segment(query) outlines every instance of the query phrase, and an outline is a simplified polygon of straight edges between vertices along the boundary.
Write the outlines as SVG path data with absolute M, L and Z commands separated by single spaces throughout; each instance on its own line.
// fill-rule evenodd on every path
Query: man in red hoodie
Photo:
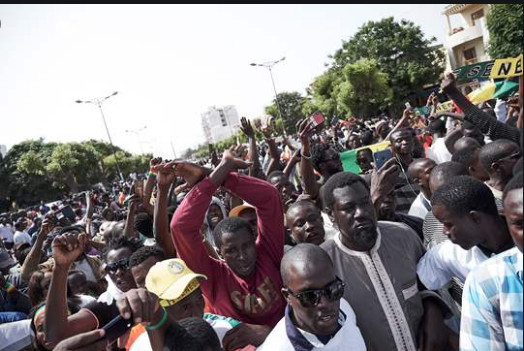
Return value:
M 249 167 L 248 163 L 235 158 L 231 151 L 226 151 L 221 162 L 210 175 L 206 176 L 202 168 L 186 163 L 168 163 L 157 167 L 159 180 L 163 177 L 173 177 L 177 175 L 184 177 L 189 184 L 194 186 L 175 213 L 171 222 L 171 232 L 179 257 L 184 260 L 189 268 L 207 276 L 208 280 L 201 282 L 202 291 L 212 306 L 212 312 L 218 314 L 236 319 L 245 323 L 274 327 L 284 315 L 285 301 L 280 292 L 283 286 L 280 274 L 280 263 L 283 257 L 284 243 L 283 211 L 278 190 L 268 182 L 235 173 L 236 169 Z M 221 186 L 227 190 L 255 207 L 257 213 L 258 233 L 254 233 L 249 222 L 241 218 L 227 218 L 218 224 L 214 232 L 214 237 L 219 253 L 223 260 L 217 260 L 210 257 L 202 240 L 200 229 L 213 195 Z

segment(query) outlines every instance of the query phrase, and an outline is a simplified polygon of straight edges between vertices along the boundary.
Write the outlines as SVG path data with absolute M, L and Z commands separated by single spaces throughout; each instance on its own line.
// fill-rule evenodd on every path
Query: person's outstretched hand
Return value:
M 370 189 L 372 200 L 374 204 L 382 199 L 393 191 L 398 181 L 398 176 L 400 172 L 400 169 L 395 158 L 389 160 L 378 170 L 375 168 L 372 173 L 371 180 L 371 187 Z
M 65 233 L 54 238 L 52 245 L 53 257 L 57 266 L 68 266 L 72 264 L 83 252 L 88 241 L 87 233 L 82 233 L 78 235 L 75 233 Z
M 238 157 L 239 156 L 235 151 L 236 146 L 232 146 L 229 150 L 225 150 L 223 154 L 222 163 L 226 164 L 235 170 L 244 169 L 246 169 L 253 165 L 252 164 L 251 162 L 244 161 L 244 160 Z
M 255 133 L 250 121 L 245 117 L 242 117 L 241 120 L 241 131 L 249 138 L 253 138 L 255 137 Z

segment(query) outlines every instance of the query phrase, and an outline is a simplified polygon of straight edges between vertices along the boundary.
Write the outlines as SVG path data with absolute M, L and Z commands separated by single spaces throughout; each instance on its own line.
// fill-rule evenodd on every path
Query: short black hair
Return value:
M 334 198 L 333 193 L 335 189 L 350 186 L 355 183 L 360 182 L 369 192 L 369 187 L 363 178 L 353 173 L 349 172 L 340 172 L 328 178 L 330 179 L 325 183 L 321 189 L 321 195 L 323 209 L 324 208 L 332 209 Z
M 390 142 L 393 142 L 393 136 L 400 133 L 406 133 L 413 137 L 413 129 L 409 128 L 402 128 L 398 129 L 390 134 L 390 139 L 389 137 Z
M 362 153 L 366 153 L 372 156 L 373 156 L 373 151 L 369 148 L 362 148 L 357 151 L 357 157 L 358 155 L 358 154 Z
M 131 255 L 130 260 L 129 267 L 131 268 L 139 265 L 151 257 L 155 258 L 159 261 L 164 261 L 166 258 L 165 252 L 157 245 L 151 246 L 144 246 L 140 248 L 135 252 Z
M 460 163 L 469 168 L 472 165 L 476 158 L 475 155 L 475 151 L 480 148 L 479 147 L 471 149 L 471 148 L 462 149 L 458 151 L 455 152 L 452 156 L 452 157 L 451 161 Z
M 203 318 L 188 318 L 172 324 L 166 329 L 163 351 L 220 351 L 222 350 L 220 342 L 216 333 L 209 323 L 207 323 Z
M 505 187 L 504 189 L 503 196 L 503 200 L 505 200 L 509 192 L 516 189 L 522 189 L 523 187 L 523 173 L 519 172 L 511 179 Z
M 361 142 L 363 146 L 367 146 L 373 144 L 373 134 L 371 131 L 367 130 L 361 133 Z
M 143 246 L 141 241 L 136 238 L 130 238 L 126 236 L 119 236 L 121 237 L 112 238 L 106 245 L 103 255 L 104 260 L 108 259 L 107 258 L 107 254 L 112 250 L 118 250 L 124 248 L 129 248 L 133 254 L 135 252 Z
M 238 217 L 228 217 L 218 223 L 213 232 L 213 237 L 216 245 L 219 249 L 222 244 L 222 237 L 224 233 L 235 233 L 242 229 L 246 229 L 255 238 L 255 234 L 250 224 L 246 219 Z
M 469 175 L 469 171 L 467 167 L 461 163 L 456 162 L 452 161 L 448 161 L 436 165 L 431 172 L 430 179 L 437 178 L 441 182 L 446 183 L 454 177 L 464 175 Z
M 266 180 L 269 181 L 273 178 L 278 177 L 285 176 L 284 172 L 279 170 L 276 170 L 272 172 L 267 176 Z
M 453 178 L 434 192 L 431 199 L 431 203 L 433 207 L 438 206 L 444 206 L 447 210 L 457 214 L 463 216 L 471 211 L 478 211 L 493 216 L 499 216 L 497 207 L 494 196 L 489 187 L 482 182 L 469 176 L 458 176 Z
M 331 148 L 329 144 L 325 143 L 325 144 L 321 143 L 317 143 L 312 145 L 310 150 L 311 156 L 311 160 L 312 164 L 315 169 L 315 170 L 320 171 L 320 164 L 323 163 L 324 157 L 325 152 Z
M 148 214 L 143 212 L 136 214 L 134 221 L 134 229 L 135 229 L 140 233 L 145 236 L 149 238 L 153 238 L 154 237 L 153 232 L 153 221 L 152 217 Z
M 286 213 L 286 214 L 289 213 L 299 207 L 306 206 L 312 207 L 316 209 L 320 215 L 321 213 L 322 212 L 318 208 L 312 201 L 306 200 L 301 200 L 295 202 L 291 205 L 289 207 Z
M 508 151 L 512 148 L 519 149 L 519 145 L 514 142 L 506 139 L 499 139 L 483 146 L 479 154 L 479 158 L 481 163 L 483 167 L 486 171 L 491 172 L 491 165 L 502 158 L 509 155 Z
M 446 133 L 446 122 L 441 119 L 435 119 L 429 123 L 428 129 L 431 133 L 435 134 L 436 133 L 443 135 L 447 134 Z

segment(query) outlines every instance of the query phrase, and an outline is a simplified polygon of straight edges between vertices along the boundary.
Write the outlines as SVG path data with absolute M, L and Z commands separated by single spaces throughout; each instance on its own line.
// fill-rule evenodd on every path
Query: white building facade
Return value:
M 491 59 L 487 51 L 489 40 L 489 33 L 487 28 L 486 17 L 490 10 L 490 4 L 449 4 L 442 13 L 447 17 L 448 34 L 445 46 L 450 64 L 452 69 L 484 61 L 487 61 Z
M 227 105 L 229 106 L 217 107 L 215 106 L 209 107 L 207 111 L 201 115 L 202 119 L 202 124 L 207 143 L 213 144 L 219 142 L 232 136 L 240 129 L 240 121 L 238 113 L 234 105 Z

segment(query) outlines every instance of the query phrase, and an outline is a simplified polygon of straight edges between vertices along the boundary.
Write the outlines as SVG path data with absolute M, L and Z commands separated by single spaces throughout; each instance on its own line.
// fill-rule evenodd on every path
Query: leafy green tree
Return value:
M 424 85 L 436 83 L 444 70 L 445 54 L 433 46 L 436 38 L 427 39 L 420 28 L 412 22 L 406 20 L 396 21 L 391 17 L 376 22 L 371 21 L 361 27 L 357 33 L 348 41 L 344 41 L 342 47 L 331 57 L 334 61 L 331 70 L 335 75 L 339 76 L 348 63 L 353 63 L 362 59 L 373 59 L 378 63 L 378 67 L 382 72 L 386 73 L 393 92 L 393 103 L 399 105 L 403 102 L 403 98 L 414 92 L 420 91 Z
M 363 59 L 353 63 L 347 64 L 343 70 L 344 81 L 339 86 L 337 98 L 337 102 L 338 110 L 346 114 L 352 114 L 361 117 L 371 117 L 375 115 L 377 111 L 385 107 L 389 103 L 392 96 L 392 91 L 388 84 L 388 79 L 387 74 L 381 72 L 376 61 L 367 59 Z
M 282 126 L 287 133 L 296 133 L 296 125 L 298 121 L 304 118 L 304 115 L 302 111 L 302 107 L 304 98 L 300 93 L 296 92 L 282 92 L 277 95 L 278 101 L 282 110 Z M 276 117 L 280 116 L 277 105 L 276 100 L 273 100 L 273 104 L 265 108 L 265 112 L 270 115 Z M 279 122 L 277 117 L 276 122 L 278 128 Z
M 491 57 L 495 59 L 500 58 L 516 57 L 523 52 L 523 35 L 524 5 L 521 3 L 515 3 L 513 4 L 495 4 L 491 5 L 491 9 L 487 16 L 487 24 L 490 35 L 489 42 L 488 51 Z
M 340 88 L 339 86 L 342 81 L 342 77 L 333 70 L 329 70 L 317 77 L 311 85 L 311 89 L 312 101 L 305 103 L 305 108 L 309 113 L 308 115 L 318 110 L 322 111 L 327 117 L 334 116 L 339 116 L 341 111 L 338 110 L 337 98 Z

